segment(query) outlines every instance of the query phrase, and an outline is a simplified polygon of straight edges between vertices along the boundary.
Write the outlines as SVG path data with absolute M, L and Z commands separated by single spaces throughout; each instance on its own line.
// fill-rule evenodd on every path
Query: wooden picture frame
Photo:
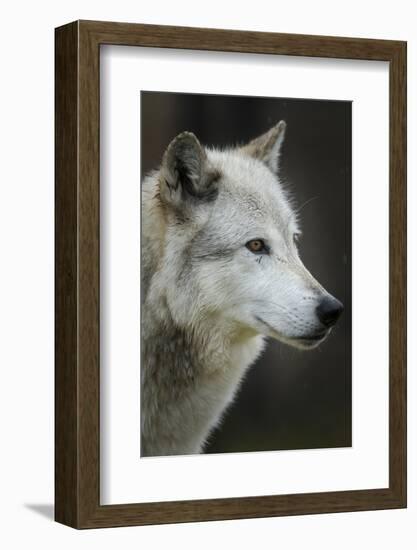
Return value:
M 400 508 L 406 507 L 406 42 L 223 30 L 87 21 L 77 21 L 56 29 L 56 166 L 56 269 L 55 472 L 55 521 L 77 528 L 92 528 L 197 521 Z M 389 318 L 390 322 L 389 375 L 389 487 L 378 489 L 284 495 L 113 505 L 100 505 L 99 490 L 100 401 L 99 310 L 99 64 L 100 46 L 106 44 L 315 57 L 388 61 L 389 65 L 390 93 L 390 165 Z

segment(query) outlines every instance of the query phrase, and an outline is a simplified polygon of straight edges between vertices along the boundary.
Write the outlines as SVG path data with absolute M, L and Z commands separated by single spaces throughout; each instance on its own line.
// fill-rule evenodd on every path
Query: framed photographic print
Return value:
M 398 508 L 406 507 L 406 46 L 405 42 L 84 21 L 76 21 L 56 30 L 56 520 L 72 527 L 86 528 Z

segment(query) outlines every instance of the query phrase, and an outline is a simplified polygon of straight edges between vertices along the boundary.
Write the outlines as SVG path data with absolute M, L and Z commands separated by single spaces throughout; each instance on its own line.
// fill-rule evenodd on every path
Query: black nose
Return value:
M 316 312 L 319 319 L 321 323 L 327 327 L 330 327 L 334 325 L 340 316 L 344 309 L 343 304 L 336 299 L 332 297 L 325 297 L 316 308 Z

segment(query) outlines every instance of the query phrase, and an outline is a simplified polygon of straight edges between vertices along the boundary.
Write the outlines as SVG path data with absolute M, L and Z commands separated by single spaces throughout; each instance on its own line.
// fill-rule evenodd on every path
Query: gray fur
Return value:
M 233 399 L 246 371 L 262 350 L 266 335 L 300 348 L 311 348 L 321 342 L 307 343 L 304 338 L 321 328 L 315 313 L 317 301 L 327 293 L 301 263 L 293 238 L 299 230 L 294 210 L 278 179 L 278 159 L 286 125 L 282 120 L 268 132 L 243 147 L 222 151 L 204 148 L 193 134 L 186 132 L 174 139 L 165 152 L 160 170 L 150 174 L 142 183 L 142 286 L 143 292 L 141 390 L 141 452 L 143 456 L 198 453 L 203 450 L 205 441 Z M 247 249 L 246 243 L 253 239 L 267 239 L 270 254 L 258 257 Z

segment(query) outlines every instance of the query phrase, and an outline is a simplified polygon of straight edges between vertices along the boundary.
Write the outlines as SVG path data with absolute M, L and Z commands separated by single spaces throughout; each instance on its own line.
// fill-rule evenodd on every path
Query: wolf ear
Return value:
M 177 208 L 191 201 L 213 201 L 217 195 L 217 188 L 215 184 L 218 177 L 213 170 L 210 170 L 206 153 L 195 135 L 190 132 L 182 132 L 169 145 L 163 157 L 161 170 L 160 193 L 161 198 L 165 204 L 170 204 Z
M 264 162 L 273 172 L 277 173 L 280 150 L 285 137 L 286 125 L 285 121 L 281 120 L 267 132 L 256 138 L 241 148 L 242 152 Z

